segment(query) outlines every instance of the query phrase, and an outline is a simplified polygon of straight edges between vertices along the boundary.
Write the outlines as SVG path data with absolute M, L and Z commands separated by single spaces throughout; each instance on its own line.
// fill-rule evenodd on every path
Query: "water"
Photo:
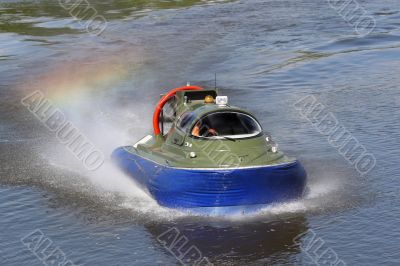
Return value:
M 53 242 L 52 248 L 59 247 L 74 264 L 95 265 L 178 265 L 178 260 L 156 238 L 173 227 L 215 265 L 243 265 L 322 264 L 316 255 L 330 247 L 347 265 L 399 265 L 398 244 L 400 239 L 399 218 L 398 147 L 400 143 L 399 108 L 400 11 L 395 0 L 373 2 L 360 1 L 360 5 L 376 20 L 376 30 L 364 37 L 359 37 L 351 26 L 325 1 L 310 0 L 292 1 L 130 1 L 114 0 L 89 2 L 109 23 L 101 36 L 92 36 L 55 1 L 6 1 L 0 3 L 0 177 L 0 265 L 42 265 L 42 261 L 24 245 L 21 239 L 38 229 Z M 299 201 L 268 207 L 255 214 L 224 217 L 204 217 L 162 208 L 136 188 L 133 183 L 110 164 L 108 157 L 114 147 L 131 143 L 150 131 L 152 109 L 161 92 L 189 82 L 212 87 L 216 71 L 219 85 L 233 103 L 253 111 L 286 153 L 298 157 L 304 164 L 309 176 L 307 197 Z M 36 90 L 42 91 L 106 156 L 106 162 L 98 171 L 90 172 L 20 103 L 21 98 Z M 298 100 L 307 95 L 314 95 L 376 159 L 376 167 L 365 176 L 361 176 L 317 130 L 293 106 Z M 304 247 L 313 234 L 325 244 L 319 251 L 314 247 L 307 251 Z

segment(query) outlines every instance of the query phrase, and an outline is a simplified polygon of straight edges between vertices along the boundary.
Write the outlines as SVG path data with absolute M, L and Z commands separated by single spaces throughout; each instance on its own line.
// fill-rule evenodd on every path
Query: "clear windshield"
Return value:
M 258 135 L 262 130 L 260 126 L 256 120 L 250 116 L 246 114 L 237 112 L 217 112 L 205 116 L 200 119 L 199 120 L 192 129 L 192 135 L 197 137 L 210 138 L 221 138 L 225 137 L 234 138 L 244 138 Z
M 192 123 L 196 117 L 197 116 L 193 113 L 191 112 L 187 112 L 183 114 L 182 114 L 179 119 L 177 123 L 177 126 L 181 129 L 186 132 L 188 131 L 188 128 Z

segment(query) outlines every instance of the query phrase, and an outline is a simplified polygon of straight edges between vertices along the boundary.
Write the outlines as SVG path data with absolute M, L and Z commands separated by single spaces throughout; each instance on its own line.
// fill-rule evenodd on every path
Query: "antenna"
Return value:
M 217 74 L 215 71 L 215 81 L 214 79 L 215 83 L 214 86 L 215 84 L 215 90 L 217 87 Z

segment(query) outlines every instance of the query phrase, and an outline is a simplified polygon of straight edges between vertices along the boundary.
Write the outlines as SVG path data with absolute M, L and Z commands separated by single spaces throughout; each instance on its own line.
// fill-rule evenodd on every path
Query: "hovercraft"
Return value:
M 196 86 L 184 86 L 170 91 L 161 98 L 154 111 L 153 120 L 154 134 L 145 136 L 131 146 L 118 147 L 111 156 L 121 168 L 149 195 L 164 207 L 214 212 L 218 209 L 238 210 L 243 211 L 252 210 L 272 204 L 294 200 L 302 197 L 306 182 L 306 172 L 298 160 L 285 156 L 271 139 L 270 135 L 264 132 L 258 120 L 248 111 L 229 105 L 227 96 L 218 96 L 216 89 L 206 89 Z M 174 106 L 172 114 L 168 117 L 163 113 L 163 108 L 166 103 Z M 168 122 L 172 123 L 168 132 L 164 134 L 164 125 Z

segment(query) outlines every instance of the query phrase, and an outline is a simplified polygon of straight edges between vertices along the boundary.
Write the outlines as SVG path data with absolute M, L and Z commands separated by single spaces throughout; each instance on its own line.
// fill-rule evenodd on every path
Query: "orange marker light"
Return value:
M 209 95 L 207 95 L 204 100 L 205 103 L 214 103 L 214 99 L 213 96 Z

